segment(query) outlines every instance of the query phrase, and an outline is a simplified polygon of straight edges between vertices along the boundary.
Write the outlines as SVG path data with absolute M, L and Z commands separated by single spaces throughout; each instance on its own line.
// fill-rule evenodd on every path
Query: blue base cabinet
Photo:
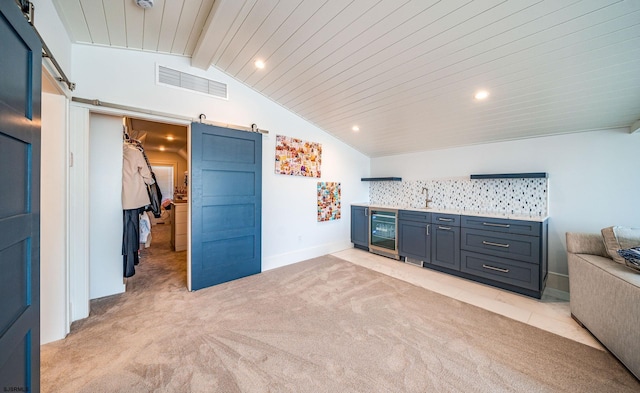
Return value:
M 399 210 L 398 215 L 398 248 L 400 257 L 407 257 L 416 259 L 425 263 L 430 263 L 431 257 L 431 252 L 430 223 L 431 213 L 425 212 Z
M 548 270 L 547 251 L 548 226 L 546 220 L 540 221 L 516 220 L 477 216 L 469 216 L 410 210 L 398 210 L 398 249 L 401 259 L 409 262 L 408 258 L 423 262 L 423 267 L 472 280 L 536 298 L 541 298 L 545 289 Z M 355 247 L 368 249 L 369 213 L 365 206 L 352 206 L 352 217 L 351 238 Z
M 455 270 L 460 270 L 460 216 L 448 214 L 432 213 L 432 230 L 431 237 L 432 241 L 431 264 Z
M 461 216 L 461 260 L 460 271 L 468 275 L 474 276 L 476 280 L 536 298 L 541 298 L 545 288 L 548 270 L 547 257 L 547 241 L 548 229 L 546 220 L 542 222 L 504 219 L 470 216 Z
M 368 250 L 369 240 L 369 208 L 365 206 L 351 206 L 351 241 L 355 247 Z

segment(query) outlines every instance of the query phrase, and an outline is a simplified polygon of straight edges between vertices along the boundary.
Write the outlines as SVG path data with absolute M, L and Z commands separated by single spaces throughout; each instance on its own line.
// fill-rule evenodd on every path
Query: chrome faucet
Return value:
M 425 187 L 422 188 L 422 193 L 425 194 L 426 194 L 425 207 L 427 209 L 429 208 L 428 203 L 433 201 L 428 197 L 428 189 Z

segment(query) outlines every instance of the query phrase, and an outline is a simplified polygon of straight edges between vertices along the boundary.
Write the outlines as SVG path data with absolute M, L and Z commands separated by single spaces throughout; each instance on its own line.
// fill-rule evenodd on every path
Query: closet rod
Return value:
M 76 84 L 70 81 L 46 44 L 34 24 L 34 8 L 33 2 L 21 0 L 18 5 L 36 34 L 42 45 L 42 58 L 48 58 L 60 76 L 55 79 L 66 84 L 70 91 L 75 90 Z
M 190 117 L 173 114 L 146 109 L 122 105 L 113 103 L 105 102 L 95 99 L 89 99 L 77 97 L 72 97 L 72 101 L 84 104 L 95 106 L 127 111 L 147 114 L 151 115 L 192 122 L 198 122 L 209 125 L 249 132 L 257 132 L 263 134 L 269 134 L 268 130 L 259 129 L 256 127 L 248 127 L 213 121 L 205 120 L 201 118 L 197 120 Z

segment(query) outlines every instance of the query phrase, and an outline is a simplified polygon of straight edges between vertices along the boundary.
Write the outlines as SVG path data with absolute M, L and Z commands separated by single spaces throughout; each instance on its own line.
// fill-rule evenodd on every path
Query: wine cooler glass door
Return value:
M 384 211 L 378 211 L 372 210 L 371 215 L 371 223 L 370 246 L 378 247 L 395 252 L 396 250 L 396 212 Z

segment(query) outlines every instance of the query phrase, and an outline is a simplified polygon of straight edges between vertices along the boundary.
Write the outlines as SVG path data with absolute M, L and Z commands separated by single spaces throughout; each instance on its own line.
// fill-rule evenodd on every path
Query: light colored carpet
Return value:
M 71 334 L 65 339 L 42 347 L 42 391 L 47 392 L 431 392 L 639 392 L 640 383 L 609 354 L 355 265 L 332 256 L 321 257 L 192 293 L 185 290 L 184 254 L 169 251 L 167 232 L 154 227 L 155 247 L 146 251 L 126 294 L 92 301 L 90 317 L 73 325 Z

